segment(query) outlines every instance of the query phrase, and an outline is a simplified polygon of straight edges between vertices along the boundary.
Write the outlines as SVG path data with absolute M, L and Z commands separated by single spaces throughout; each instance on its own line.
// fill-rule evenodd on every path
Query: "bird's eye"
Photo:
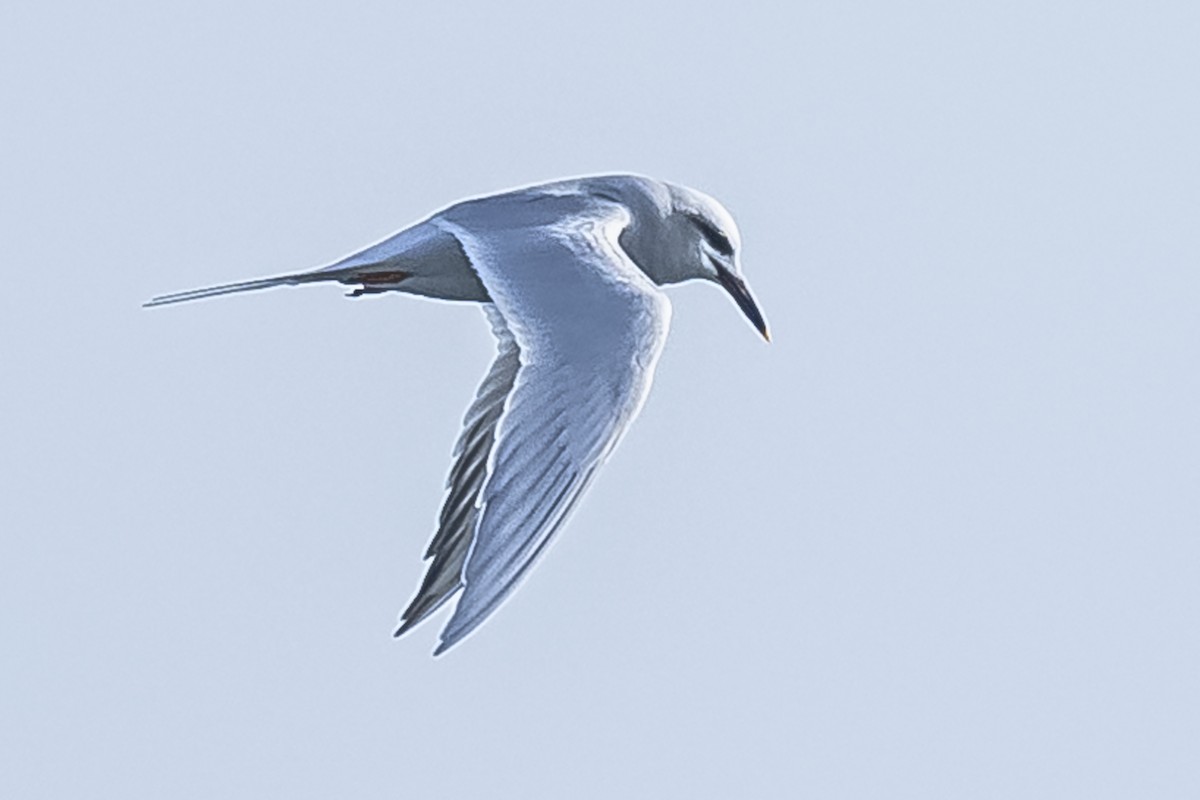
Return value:
M 722 255 L 732 258 L 733 252 L 733 246 L 729 238 L 705 219 L 698 217 L 691 217 L 704 238 L 713 250 Z

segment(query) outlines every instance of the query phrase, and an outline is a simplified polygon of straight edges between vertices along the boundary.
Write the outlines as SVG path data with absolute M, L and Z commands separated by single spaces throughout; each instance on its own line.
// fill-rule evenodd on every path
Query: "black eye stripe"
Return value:
M 719 253 L 726 256 L 733 256 L 733 247 L 729 238 L 718 230 L 710 223 L 701 217 L 689 215 L 689 217 L 695 223 L 710 246 Z

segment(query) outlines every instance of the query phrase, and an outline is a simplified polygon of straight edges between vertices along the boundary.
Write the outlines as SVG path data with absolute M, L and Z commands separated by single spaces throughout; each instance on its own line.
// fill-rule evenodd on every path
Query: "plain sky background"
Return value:
M 1197 798 L 1200 792 L 1200 5 L 1193 2 L 672 4 L 451 3 L 44 3 L 8 3 L 0 14 L 0 376 L 0 796 L 15 798 L 796 798 Z M 776 339 L 765 346 L 716 286 L 674 289 L 674 328 L 647 407 L 550 554 L 511 601 L 467 642 L 436 661 L 430 654 L 445 613 L 398 642 L 391 627 L 418 584 L 460 418 L 493 352 L 478 309 L 401 297 L 346 301 L 335 288 L 288 289 L 150 311 L 138 305 L 154 294 L 322 265 L 459 198 L 560 176 L 632 170 L 696 186 L 722 199 L 742 224 L 745 269 Z

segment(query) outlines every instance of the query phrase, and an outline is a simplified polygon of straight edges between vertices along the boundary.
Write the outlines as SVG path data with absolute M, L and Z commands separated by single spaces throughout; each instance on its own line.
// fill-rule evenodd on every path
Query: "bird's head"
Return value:
M 766 340 L 770 340 L 767 324 L 742 275 L 739 256 L 741 243 L 737 226 L 729 212 L 715 199 L 698 191 L 680 186 L 668 184 L 671 201 L 666 219 L 667 236 L 675 240 L 668 250 L 673 255 L 671 269 L 673 282 L 699 278 L 717 283 L 727 291 L 752 324 Z
M 727 291 L 752 324 L 766 340 L 770 340 L 766 322 L 741 274 L 739 255 L 741 243 L 737 227 L 731 215 L 717 200 L 697 190 L 636 175 L 603 175 L 575 180 L 570 185 L 584 188 L 595 196 L 621 204 L 630 212 L 629 222 L 619 238 L 623 249 L 651 280 L 660 285 L 703 279 L 719 284 Z

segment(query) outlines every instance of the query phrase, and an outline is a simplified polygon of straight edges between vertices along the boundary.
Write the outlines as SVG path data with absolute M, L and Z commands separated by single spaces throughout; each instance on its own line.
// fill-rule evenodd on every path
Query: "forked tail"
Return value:
M 313 271 L 220 285 L 157 296 L 144 303 L 142 307 L 151 307 L 184 302 L 228 294 L 257 290 L 279 286 L 331 281 L 347 284 L 361 284 L 362 288 L 355 291 L 352 296 L 389 290 L 409 276 L 406 272 L 395 270 L 375 270 L 356 268 L 326 268 Z
M 241 292 L 250 291 L 284 285 L 294 285 L 315 279 L 304 275 L 289 275 L 220 285 L 168 294 L 157 296 L 144 303 L 142 307 L 151 307 L 195 300 L 227 294 Z

